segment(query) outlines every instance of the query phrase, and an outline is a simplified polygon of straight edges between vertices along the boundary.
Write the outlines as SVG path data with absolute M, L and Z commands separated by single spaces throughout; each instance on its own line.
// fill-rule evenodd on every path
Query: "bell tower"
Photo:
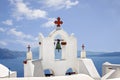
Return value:
M 66 71 L 70 68 L 74 69 L 75 71 L 78 70 L 77 59 L 77 41 L 73 34 L 70 35 L 65 31 L 61 28 L 61 24 L 63 24 L 63 20 L 62 22 L 60 17 L 58 17 L 54 22 L 56 26 L 56 29 L 53 30 L 48 36 L 49 37 L 44 37 L 41 33 L 39 42 L 40 46 L 40 53 L 41 57 L 40 58 L 42 62 L 44 70 L 45 69 L 50 69 L 54 74 L 52 75 L 66 75 Z M 57 56 L 57 60 L 56 58 Z M 61 68 L 62 67 L 64 68 Z
M 27 48 L 28 48 L 28 49 L 26 57 L 26 60 L 32 60 L 32 53 L 30 49 L 31 48 L 29 44 Z
M 81 56 L 82 60 L 84 58 L 86 58 L 86 53 L 84 44 L 82 44 L 82 47 Z

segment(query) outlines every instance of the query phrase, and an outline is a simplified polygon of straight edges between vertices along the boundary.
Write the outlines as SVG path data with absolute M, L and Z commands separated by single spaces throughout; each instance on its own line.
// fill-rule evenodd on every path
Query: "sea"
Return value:
M 12 59 L 0 59 L 0 64 L 2 64 L 9 68 L 9 69 L 13 71 L 17 71 L 17 77 L 23 77 L 24 76 L 23 61 L 26 59 L 24 55 L 23 57 L 20 57 Z M 103 57 L 99 56 L 93 56 L 88 53 L 89 55 L 87 55 L 87 59 L 88 58 L 92 59 L 100 75 L 102 75 L 102 64 L 106 62 L 109 62 L 113 64 L 120 64 L 120 56 L 112 56 L 114 57 L 110 56 L 101 56 Z M 33 56 L 34 59 L 38 59 L 38 55 L 39 54 Z M 78 58 L 80 55 L 80 53 L 79 55 L 80 51 L 78 51 Z

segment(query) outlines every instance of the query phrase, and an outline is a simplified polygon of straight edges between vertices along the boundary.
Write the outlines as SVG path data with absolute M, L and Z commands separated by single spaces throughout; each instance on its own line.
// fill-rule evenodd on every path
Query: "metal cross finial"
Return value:
M 59 18 L 58 16 L 57 21 L 53 22 L 58 26 L 56 27 L 60 27 L 61 23 L 62 24 L 64 23 L 60 20 L 60 16 Z
M 28 47 L 28 52 L 29 52 L 31 47 L 30 46 L 29 44 L 28 46 L 27 49 Z
M 85 47 L 83 43 L 82 45 L 82 49 L 83 51 Z

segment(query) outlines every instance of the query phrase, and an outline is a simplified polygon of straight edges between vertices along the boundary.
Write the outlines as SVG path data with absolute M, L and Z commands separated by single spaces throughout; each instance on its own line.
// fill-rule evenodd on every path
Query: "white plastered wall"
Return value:
M 118 64 L 113 64 L 106 62 L 105 62 L 102 67 L 102 72 L 103 78 L 106 74 L 107 75 L 109 76 L 107 77 L 108 79 L 115 78 L 120 78 L 120 65 Z M 112 74 L 108 75 L 112 70 L 113 71 L 114 69 L 114 72 Z
M 41 42 L 40 49 L 40 54 L 42 54 L 42 61 L 43 69 L 49 69 L 53 70 L 55 76 L 56 75 L 65 75 L 65 74 L 67 70 L 67 69 L 71 68 L 75 70 L 77 72 L 78 72 L 78 68 L 77 53 L 77 41 L 75 37 L 74 36 L 70 36 L 63 30 L 54 30 L 49 36 L 45 38 L 41 36 L 40 41 Z M 62 60 L 55 60 L 55 47 L 54 42 L 55 36 L 58 36 L 56 35 L 60 35 L 62 39 L 66 42 L 67 42 L 67 45 L 61 47 L 63 48 L 62 51 Z
M 32 64 L 32 60 L 28 60 L 26 65 L 25 63 L 24 66 L 24 77 L 33 77 L 33 76 L 34 72 L 33 74 L 34 70 L 34 65 Z
M 80 59 L 79 62 L 79 69 L 80 73 L 86 74 L 90 76 L 96 80 L 100 80 L 100 76 L 99 73 L 98 73 L 96 68 L 92 60 L 90 59 L 86 59 L 88 58 L 84 59 Z

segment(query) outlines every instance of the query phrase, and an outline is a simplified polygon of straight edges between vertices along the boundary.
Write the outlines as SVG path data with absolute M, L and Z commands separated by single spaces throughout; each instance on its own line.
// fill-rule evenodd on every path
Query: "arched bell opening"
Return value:
M 64 60 L 65 59 L 66 51 L 66 47 L 67 43 L 63 36 L 59 34 L 57 34 L 54 38 L 54 42 L 55 56 L 55 60 Z
M 77 74 L 77 72 L 71 68 L 67 69 L 67 70 L 65 74 L 66 75 L 70 75 Z
M 45 69 L 44 71 L 44 75 L 47 77 L 54 76 L 54 74 L 53 70 L 49 69 Z
M 56 35 L 54 39 L 54 43 L 55 55 L 55 59 L 60 60 L 62 59 L 62 47 L 61 42 L 63 39 L 62 40 L 61 35 Z

